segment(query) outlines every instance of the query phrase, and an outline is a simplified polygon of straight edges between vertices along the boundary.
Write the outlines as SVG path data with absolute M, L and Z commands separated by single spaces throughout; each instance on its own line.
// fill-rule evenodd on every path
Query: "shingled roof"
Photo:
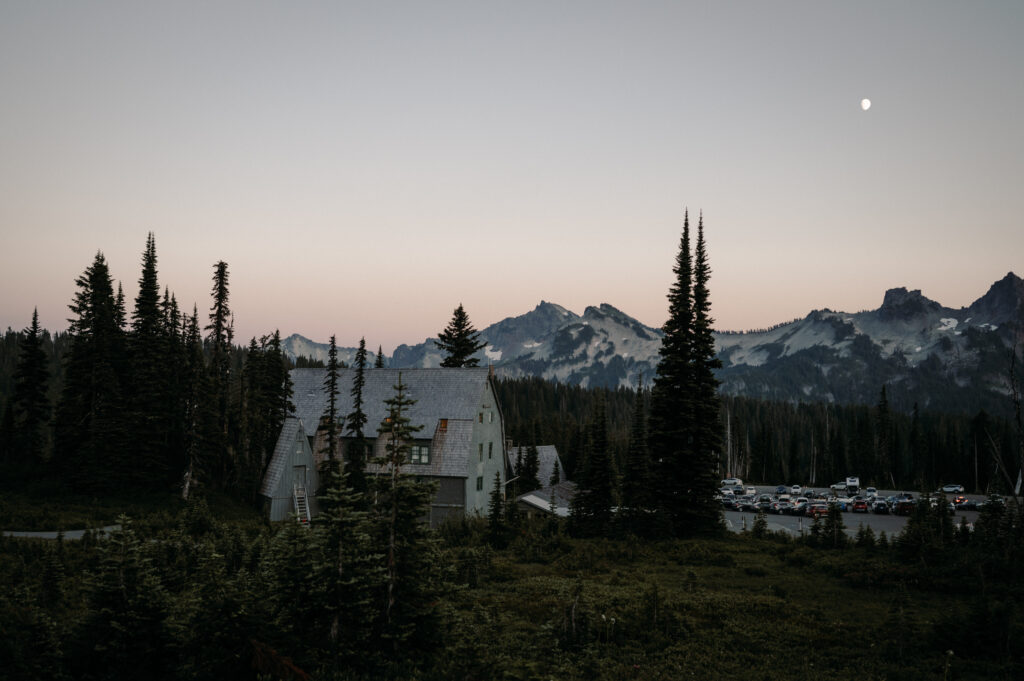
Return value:
M 301 419 L 291 416 L 285 420 L 274 451 L 266 471 L 260 493 L 265 496 L 271 496 L 275 491 L 290 457 L 291 451 L 299 432 L 306 436 L 307 433 Z
M 415 437 L 431 439 L 439 419 L 473 421 L 480 411 L 489 374 L 488 368 L 469 368 L 399 369 L 369 368 L 364 371 L 363 408 L 367 418 L 364 434 L 367 438 L 376 438 L 378 427 L 386 415 L 385 400 L 393 397 L 400 373 L 407 397 L 416 401 L 406 414 L 412 425 L 424 427 Z M 326 409 L 328 398 L 323 386 L 327 371 L 323 368 L 292 369 L 290 374 L 293 385 L 293 403 L 296 409 L 295 416 L 302 419 L 307 428 L 315 428 Z M 340 369 L 338 379 L 337 412 L 340 420 L 353 410 L 351 392 L 355 369 Z
M 560 475 L 559 481 L 567 480 L 564 467 L 560 460 L 556 446 L 552 445 L 536 445 L 538 456 L 538 480 L 543 487 L 548 487 L 556 460 L 558 463 Z M 512 464 L 513 469 L 518 458 L 520 446 L 509 448 L 507 454 L 508 459 Z M 528 446 L 522 446 L 523 457 L 527 455 Z M 516 476 L 522 471 L 515 471 Z

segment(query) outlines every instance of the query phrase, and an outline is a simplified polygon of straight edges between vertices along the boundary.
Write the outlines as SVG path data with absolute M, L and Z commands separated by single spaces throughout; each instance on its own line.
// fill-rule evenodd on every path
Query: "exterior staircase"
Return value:
M 306 489 L 304 486 L 295 485 L 293 489 L 293 500 L 295 513 L 299 521 L 304 524 L 310 523 L 311 517 Z

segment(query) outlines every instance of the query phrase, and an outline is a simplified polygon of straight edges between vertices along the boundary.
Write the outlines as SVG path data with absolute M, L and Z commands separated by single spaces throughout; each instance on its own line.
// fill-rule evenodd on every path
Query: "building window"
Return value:
M 493 423 L 494 419 L 494 415 L 493 410 L 492 412 L 488 412 L 488 421 L 489 423 Z
M 476 482 L 476 488 L 479 492 L 483 490 L 483 478 L 482 476 L 478 476 Z
M 483 443 L 478 444 L 479 456 L 479 461 L 482 462 L 483 460 Z
M 489 442 L 488 445 L 488 459 L 491 459 L 493 454 L 493 442 Z
M 447 431 L 448 421 L 448 419 L 444 418 L 439 420 L 439 424 L 438 429 L 439 431 L 443 432 Z
M 410 447 L 409 462 L 415 464 L 430 464 L 430 445 L 413 445 Z
M 483 412 L 480 412 L 478 416 L 479 423 L 483 423 L 484 419 L 484 415 Z

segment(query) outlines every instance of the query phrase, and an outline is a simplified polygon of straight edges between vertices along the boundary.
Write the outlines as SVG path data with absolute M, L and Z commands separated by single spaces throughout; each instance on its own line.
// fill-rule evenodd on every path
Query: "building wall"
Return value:
M 311 449 L 307 438 L 300 430 L 289 448 L 290 455 L 280 479 L 268 503 L 269 507 L 269 517 L 271 521 L 277 521 L 286 520 L 290 514 L 294 513 L 293 488 L 293 479 L 294 467 L 300 465 L 306 467 L 307 493 L 310 505 L 310 511 L 314 516 L 319 510 L 314 496 L 318 485 L 318 476 Z
M 474 421 L 468 466 L 469 470 L 465 485 L 466 514 L 487 515 L 489 496 L 494 484 L 495 472 L 500 474 L 503 483 L 506 479 L 504 461 L 504 431 L 500 410 L 490 381 L 488 381 L 478 409 L 477 417 Z

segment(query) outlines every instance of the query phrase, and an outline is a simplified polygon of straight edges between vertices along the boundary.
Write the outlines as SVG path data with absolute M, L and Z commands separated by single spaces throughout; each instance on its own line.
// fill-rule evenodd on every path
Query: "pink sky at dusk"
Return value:
M 64 330 L 76 279 L 100 249 L 131 300 L 148 231 L 155 232 L 161 285 L 168 285 L 184 308 L 208 312 L 214 261 L 228 261 L 237 342 L 278 329 L 323 341 L 334 332 L 340 345 L 417 343 L 441 330 L 461 301 L 478 329 L 548 300 L 578 312 L 606 301 L 653 327 L 663 323 L 684 208 L 704 212 L 711 263 L 713 315 L 722 330 L 766 327 L 824 307 L 850 311 L 878 307 L 886 288 L 906 285 L 951 308 L 967 305 L 1010 270 L 1023 274 L 1024 175 L 1024 5 L 1006 2 L 800 3 L 436 3 L 177 4 L 155 7 L 103 2 L 86 4 L 4 3 L 0 13 L 0 327 L 24 328 L 37 305 L 44 327 Z

